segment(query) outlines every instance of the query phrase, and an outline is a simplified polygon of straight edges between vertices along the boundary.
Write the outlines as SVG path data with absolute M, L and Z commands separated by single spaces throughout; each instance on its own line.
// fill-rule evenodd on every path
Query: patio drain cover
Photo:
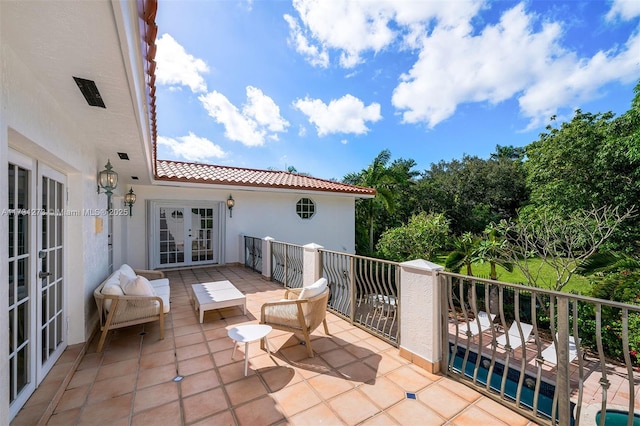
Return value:
M 416 398 L 416 394 L 411 392 L 406 392 L 406 397 L 407 399 L 411 399 L 415 400 Z
M 183 380 L 183 376 L 177 375 L 179 376 L 174 377 L 173 381 L 175 382 L 179 382 Z

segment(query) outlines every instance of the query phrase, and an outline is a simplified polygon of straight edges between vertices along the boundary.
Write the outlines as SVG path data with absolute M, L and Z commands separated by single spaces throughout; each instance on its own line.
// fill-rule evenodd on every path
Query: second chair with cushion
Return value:
M 263 304 L 261 311 L 261 324 L 266 324 L 276 329 L 302 334 L 310 357 L 314 356 L 309 335 L 322 323 L 326 335 L 330 335 L 326 321 L 326 311 L 329 294 L 326 278 L 322 278 L 311 285 L 300 289 L 288 289 L 285 293 L 285 299 L 277 302 L 270 302 Z

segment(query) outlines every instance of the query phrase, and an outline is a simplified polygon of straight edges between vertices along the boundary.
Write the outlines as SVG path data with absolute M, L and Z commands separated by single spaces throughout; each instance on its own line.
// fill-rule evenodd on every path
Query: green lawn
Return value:
M 563 291 L 568 292 L 574 292 L 585 295 L 589 295 L 591 287 L 588 279 L 582 276 L 577 275 L 573 275 L 568 284 L 564 287 Z M 498 274 L 498 280 L 504 282 L 522 284 L 526 284 L 526 279 L 519 269 L 515 268 L 511 273 L 498 266 L 497 268 Z M 540 275 L 541 281 L 548 284 L 545 288 L 550 288 L 555 282 L 555 271 L 547 265 L 543 265 Z M 484 278 L 489 277 L 490 269 L 489 262 L 482 264 L 473 264 L 472 269 L 473 275 Z M 531 270 L 537 270 L 541 263 L 539 259 L 530 259 Z M 464 270 L 460 273 L 465 273 Z

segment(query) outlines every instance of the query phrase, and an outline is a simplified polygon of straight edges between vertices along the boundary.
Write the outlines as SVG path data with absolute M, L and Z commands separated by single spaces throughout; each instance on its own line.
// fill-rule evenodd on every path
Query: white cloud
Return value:
M 638 43 L 631 38 L 625 48 L 609 52 L 599 52 L 591 58 L 581 58 L 574 52 L 562 46 L 563 27 L 558 23 L 544 22 L 538 31 L 534 31 L 536 16 L 527 14 L 522 3 L 502 14 L 499 24 L 486 27 L 476 35 L 470 26 L 465 34 L 459 28 L 437 28 L 422 40 L 423 46 L 418 59 L 410 71 L 401 77 L 401 82 L 394 91 L 391 103 L 402 112 L 403 121 L 407 123 L 423 122 L 433 127 L 454 114 L 458 105 L 467 102 L 486 102 L 495 104 L 514 97 L 518 99 L 522 114 L 531 120 L 527 128 L 533 128 L 541 124 L 561 108 L 575 106 L 578 102 L 593 98 L 601 85 L 614 81 L 628 81 L 637 75 L 637 61 Z
M 467 24 L 483 4 L 482 0 L 441 2 L 427 1 L 362 1 L 340 0 L 327 1 L 305 0 L 294 0 L 293 5 L 303 26 L 293 17 L 289 15 L 283 16 L 290 26 L 290 38 L 296 48 L 312 65 L 327 67 L 329 62 L 328 49 L 336 49 L 339 53 L 340 65 L 345 68 L 352 68 L 363 62 L 362 54 L 366 52 L 379 53 L 400 38 L 409 48 L 416 48 L 415 40 L 433 20 L 438 20 L 443 26 L 454 27 Z
M 240 142 L 247 146 L 263 146 L 266 138 L 278 140 L 278 133 L 285 132 L 289 124 L 280 114 L 279 108 L 271 98 L 263 94 L 261 90 L 251 86 L 247 86 L 246 90 L 248 101 L 241 110 L 235 106 L 222 94 L 216 91 L 199 96 L 200 100 L 210 116 L 225 127 L 225 135 L 228 139 Z
M 481 0 L 459 1 L 398 1 L 394 0 L 364 1 L 336 0 L 330 1 L 294 0 L 293 5 L 299 15 L 295 18 L 287 15 L 291 36 L 302 35 L 305 43 L 296 47 L 307 59 L 315 57 L 304 51 L 327 53 L 323 66 L 328 67 L 328 54 L 340 58 L 340 65 L 345 68 L 353 68 L 368 58 L 367 53 L 377 53 L 387 49 L 404 49 L 416 53 L 416 60 L 411 69 L 402 74 L 391 99 L 405 123 L 424 123 L 431 128 L 453 115 L 461 103 L 483 103 L 496 104 L 512 98 L 519 102 L 521 115 L 529 119 L 529 128 L 537 127 L 560 109 L 570 108 L 598 96 L 601 87 L 612 82 L 626 83 L 638 78 L 638 30 L 624 44 L 586 57 L 566 44 L 564 27 L 561 22 L 527 11 L 528 3 L 523 2 L 501 13 L 499 22 L 486 25 L 482 12 L 505 3 L 492 3 Z M 640 16 L 640 0 L 614 0 L 605 19 L 631 20 Z
M 295 19 L 289 15 L 285 14 L 284 17 L 288 24 L 290 29 L 289 43 L 293 45 L 297 52 L 304 56 L 307 61 L 313 66 L 325 68 L 329 65 L 329 57 L 324 47 L 319 48 L 318 46 L 311 45 L 308 40 L 303 31 Z
M 309 122 L 315 125 L 319 136 L 322 136 L 335 133 L 343 133 L 364 134 L 369 131 L 365 123 L 379 121 L 382 117 L 380 113 L 380 104 L 373 103 L 366 107 L 360 99 L 348 94 L 337 100 L 332 100 L 328 105 L 319 99 L 311 99 L 307 97 L 295 101 L 294 106 L 308 116 Z
M 202 59 L 195 58 L 193 55 L 187 53 L 184 48 L 172 37 L 168 34 L 163 34 L 156 42 L 157 47 L 156 60 L 157 64 L 156 73 L 157 82 L 159 85 L 180 86 L 186 86 L 190 88 L 192 92 L 197 93 L 206 92 L 207 88 L 206 83 L 202 75 L 210 71 L 207 65 Z
M 606 17 L 607 20 L 613 20 L 619 16 L 622 20 L 630 20 L 636 17 L 640 16 L 640 2 L 636 0 L 614 0 L 611 8 Z
M 202 162 L 212 159 L 216 159 L 225 158 L 227 155 L 222 148 L 205 138 L 196 136 L 191 132 L 186 136 L 171 138 L 160 136 L 158 138 L 158 143 L 169 148 L 174 155 L 187 161 Z

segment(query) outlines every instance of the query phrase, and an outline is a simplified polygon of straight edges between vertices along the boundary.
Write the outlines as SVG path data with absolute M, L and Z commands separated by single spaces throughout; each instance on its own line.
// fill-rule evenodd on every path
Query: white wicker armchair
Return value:
M 324 326 L 325 335 L 330 335 L 326 320 L 326 311 L 330 288 L 326 288 L 319 294 L 309 298 L 298 298 L 303 289 L 288 289 L 285 293 L 285 300 L 274 302 L 269 302 L 262 305 L 260 323 L 269 325 L 275 329 L 302 334 L 310 357 L 314 356 L 309 335 L 322 323 Z M 264 344 L 262 340 L 261 346 L 264 350 Z

